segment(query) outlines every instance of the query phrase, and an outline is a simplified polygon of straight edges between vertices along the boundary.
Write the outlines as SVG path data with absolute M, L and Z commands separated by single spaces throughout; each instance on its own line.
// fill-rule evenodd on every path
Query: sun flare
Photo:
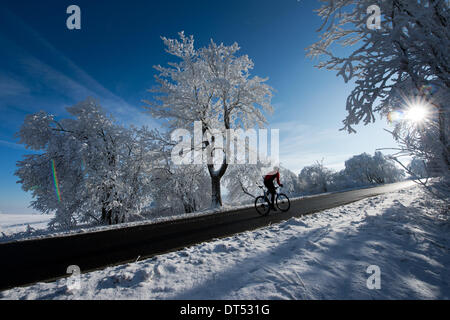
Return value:
M 406 110 L 405 118 L 410 121 L 416 123 L 422 122 L 423 121 L 427 118 L 428 114 L 428 107 L 422 104 L 415 104 L 408 107 L 410 108 Z

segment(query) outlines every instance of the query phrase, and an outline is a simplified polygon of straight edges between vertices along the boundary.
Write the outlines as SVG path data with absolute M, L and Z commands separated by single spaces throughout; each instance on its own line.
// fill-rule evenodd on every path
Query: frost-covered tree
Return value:
M 408 152 L 410 156 L 425 158 L 437 164 L 436 168 L 449 180 L 448 175 L 450 168 L 450 150 L 448 137 L 449 115 L 450 59 L 448 53 L 450 46 L 450 13 L 448 0 L 382 0 L 374 2 L 370 0 L 321 0 L 325 3 L 317 12 L 325 21 L 319 31 L 322 32 L 320 41 L 309 47 L 309 56 L 324 58 L 317 67 L 338 71 L 338 75 L 342 75 L 345 81 L 354 80 L 355 87 L 347 99 L 347 107 L 348 115 L 344 121 L 344 128 L 350 132 L 355 132 L 353 126 L 361 122 L 367 124 L 375 121 L 374 113 L 378 112 L 387 116 L 393 111 L 411 108 L 410 101 L 420 100 L 428 105 L 435 116 L 430 125 L 420 132 L 413 130 L 398 129 L 394 136 L 401 145 L 402 151 Z M 369 27 L 373 19 L 373 5 L 378 5 L 381 15 L 380 29 Z M 338 57 L 332 48 L 335 43 L 353 48 L 349 55 Z M 435 91 L 431 96 L 426 93 L 430 87 Z M 434 143 L 429 144 L 431 135 L 435 138 Z
M 152 188 L 153 210 L 160 214 L 163 212 L 172 215 L 183 213 L 190 213 L 207 208 L 209 204 L 208 197 L 210 200 L 211 187 L 208 175 L 206 169 L 203 165 L 175 165 L 171 164 L 166 166 L 155 168 L 151 174 Z
M 204 138 L 201 145 L 192 148 L 199 148 L 213 151 L 215 130 L 224 138 L 224 150 L 229 150 L 232 141 L 226 136 L 225 129 L 246 129 L 264 125 L 266 121 L 264 113 L 272 110 L 271 104 L 272 88 L 265 84 L 266 79 L 249 76 L 254 64 L 247 55 L 237 55 L 240 48 L 236 43 L 230 46 L 222 44 L 218 45 L 211 40 L 209 46 L 198 49 L 194 48 L 194 40 L 192 36 L 187 37 L 181 31 L 180 40 L 163 38 L 167 53 L 182 61 L 170 63 L 168 67 L 155 66 L 159 73 L 156 77 L 157 87 L 150 91 L 158 95 L 151 101 L 147 101 L 149 113 L 156 118 L 165 120 L 170 132 L 179 129 L 193 130 L 195 120 L 201 122 Z M 221 191 L 221 180 L 228 168 L 226 153 L 221 164 L 214 164 L 210 159 L 209 153 L 206 165 L 211 179 L 212 206 L 222 206 Z
M 124 222 L 130 215 L 135 214 L 150 201 L 149 194 L 148 172 L 151 168 L 154 156 L 152 150 L 152 133 L 145 128 L 139 129 L 127 129 L 115 124 L 111 116 L 107 114 L 95 100 L 90 98 L 67 109 L 72 118 L 57 120 L 55 116 L 42 111 L 38 113 L 27 116 L 17 135 L 22 143 L 29 149 L 36 151 L 35 154 L 26 155 L 24 160 L 17 162 L 18 169 L 15 174 L 20 178 L 23 190 L 32 192 L 34 199 L 31 204 L 33 208 L 44 213 L 56 212 L 52 225 L 69 228 L 80 222 L 94 221 L 110 224 Z
M 298 175 L 293 172 L 285 167 L 281 166 L 280 169 L 280 178 L 283 185 L 283 191 L 281 191 L 291 197 L 298 196 L 301 194 L 302 190 L 300 181 Z
M 307 194 L 311 194 L 343 190 L 343 189 L 359 187 L 371 184 L 378 184 L 391 183 L 403 180 L 405 175 L 402 169 L 397 168 L 395 161 L 383 155 L 379 150 L 372 156 L 366 153 L 354 156 L 349 159 L 345 162 L 345 169 L 336 172 L 324 166 L 323 161 L 317 161 L 314 165 L 308 166 L 303 168 L 298 177 L 301 192 Z
M 327 168 L 323 165 L 323 161 L 317 161 L 314 165 L 308 166 L 303 168 L 300 173 L 298 177 L 300 184 L 302 192 L 307 193 L 317 193 L 328 192 L 331 185 L 333 181 L 333 171 Z
M 421 184 L 429 191 L 439 198 L 449 201 L 450 195 L 450 171 L 446 159 L 446 153 L 450 155 L 450 145 L 446 148 L 442 148 L 442 130 L 440 129 L 439 122 L 440 115 L 432 112 L 430 105 L 424 104 L 419 108 L 427 115 L 418 121 L 411 122 L 407 119 L 402 119 L 396 123 L 393 131 L 391 132 L 399 145 L 399 148 L 394 148 L 395 152 L 392 157 L 397 163 L 405 169 L 407 173 L 414 177 L 418 172 L 422 174 L 418 177 L 427 178 L 433 177 L 436 179 L 415 180 Z M 411 171 L 412 167 L 405 165 L 400 159 L 405 156 L 420 160 L 425 165 L 427 176 L 421 175 L 425 172 L 414 166 L 414 171 Z M 450 124 L 444 130 L 446 138 L 450 131 Z M 450 101 L 450 94 L 447 94 L 447 98 L 440 101 Z M 450 114 L 447 109 L 447 120 Z M 413 164 L 418 164 L 418 160 Z
M 357 183 L 356 182 L 353 178 L 349 176 L 345 170 L 344 168 L 343 170 L 333 173 L 333 182 L 329 189 L 332 191 L 338 191 L 346 189 L 353 188 L 360 186 L 362 185 Z
M 417 158 L 413 158 L 408 166 L 408 172 L 411 173 L 413 178 L 425 178 L 429 176 L 427 170 L 425 161 Z
M 370 0 L 322 0 L 325 4 L 317 12 L 325 20 L 319 31 L 323 31 L 320 41 L 309 47 L 309 57 L 326 56 L 326 60 L 319 63 L 318 67 L 337 71 L 348 81 L 355 78 L 355 88 L 347 99 L 347 107 L 348 115 L 344 122 L 346 130 L 353 131 L 352 126 L 363 120 L 365 124 L 375 121 L 374 112 L 390 109 L 390 98 L 397 98 L 396 88 L 410 81 L 419 91 L 424 84 L 434 84 L 448 89 L 450 85 L 450 61 L 447 50 L 450 46 L 449 15 L 448 0 L 381 0 L 376 3 L 380 8 L 383 19 L 380 30 L 368 28 L 367 23 L 371 14 L 367 9 L 375 4 Z M 334 43 L 357 48 L 347 57 L 336 57 L 330 48 Z
M 378 184 L 391 183 L 401 181 L 404 177 L 404 173 L 402 169 L 397 168 L 394 161 L 385 156 L 379 151 L 373 156 L 366 153 L 354 156 L 345 162 L 345 174 L 353 180 L 355 186 L 358 186 L 370 184 Z
M 262 186 L 263 173 L 264 165 L 259 162 L 256 164 L 238 164 L 230 165 L 226 173 L 223 178 L 223 180 L 228 191 L 227 199 L 230 204 L 244 204 L 253 201 L 255 197 L 261 193 L 261 189 L 257 186 Z

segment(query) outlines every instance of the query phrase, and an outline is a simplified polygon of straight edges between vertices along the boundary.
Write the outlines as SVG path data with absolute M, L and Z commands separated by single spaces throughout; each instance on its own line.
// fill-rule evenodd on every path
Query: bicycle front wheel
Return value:
M 286 194 L 281 193 L 277 196 L 276 200 L 276 204 L 279 210 L 283 212 L 285 212 L 289 210 L 290 208 L 290 201 Z
M 255 208 L 258 213 L 262 216 L 267 216 L 270 210 L 269 204 L 264 196 L 260 196 L 255 199 Z

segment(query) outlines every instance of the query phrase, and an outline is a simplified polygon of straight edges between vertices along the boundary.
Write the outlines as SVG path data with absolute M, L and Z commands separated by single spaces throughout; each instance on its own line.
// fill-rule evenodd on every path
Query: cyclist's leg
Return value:
M 274 187 L 272 183 L 271 195 L 272 193 L 271 202 L 273 207 L 275 204 L 275 198 L 276 192 L 275 185 Z
M 270 191 L 270 182 L 267 182 L 265 179 L 263 182 L 265 187 L 267 188 L 268 194 L 268 196 L 271 192 Z
M 265 181 L 264 183 L 268 190 L 271 195 L 271 206 L 274 207 L 274 203 L 276 191 L 273 181 L 269 182 L 267 182 Z

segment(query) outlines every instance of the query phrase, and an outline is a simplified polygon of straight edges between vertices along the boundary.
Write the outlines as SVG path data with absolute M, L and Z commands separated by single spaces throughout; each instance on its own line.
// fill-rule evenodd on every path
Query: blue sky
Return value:
M 23 0 L 2 0 L 0 12 L 0 107 L 2 118 L 0 125 L 0 213 L 22 213 L 33 212 L 28 207 L 31 197 L 21 190 L 14 175 L 16 162 L 27 152 L 14 137 L 26 115 L 42 110 L 61 116 L 66 115 L 65 108 L 90 96 L 98 98 L 103 106 L 123 123 L 154 126 L 155 122 L 149 117 L 142 114 L 142 100 L 150 97 L 147 91 L 153 84 L 154 66 L 174 60 L 166 54 L 160 36 L 175 38 L 180 30 L 195 37 L 197 46 L 206 45 L 210 39 L 227 44 L 239 43 L 242 54 L 248 54 L 255 64 L 253 75 L 270 78 L 268 83 L 277 90 L 273 101 L 275 113 L 268 118 L 271 127 L 280 129 L 280 153 L 282 165 L 297 173 L 305 166 L 323 158 L 326 165 L 337 170 L 343 168 L 345 159 L 363 152 L 373 153 L 376 148 L 396 146 L 389 134 L 382 129 L 389 126 L 383 120 L 367 127 L 359 126 L 357 134 L 350 135 L 339 130 L 346 114 L 345 101 L 352 88 L 334 73 L 314 68 L 315 62 L 305 57 L 305 48 L 319 39 L 317 31 L 322 21 L 313 12 L 320 4 L 314 0 L 229 0 L 225 1 L 207 0 L 124 1 L 88 0 L 27 1 Z M 82 30 L 71 30 L 66 29 L 66 8 L 73 4 L 80 6 L 82 15 Z

